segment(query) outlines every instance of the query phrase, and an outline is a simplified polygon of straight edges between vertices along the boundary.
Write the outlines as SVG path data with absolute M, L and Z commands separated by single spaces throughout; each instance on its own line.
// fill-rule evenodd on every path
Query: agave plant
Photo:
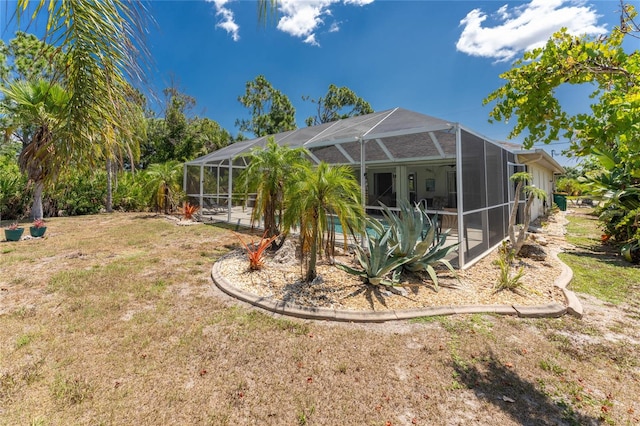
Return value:
M 408 201 L 404 200 L 399 203 L 400 210 L 399 214 L 394 214 L 386 205 L 382 204 L 383 214 L 392 231 L 390 238 L 390 243 L 395 246 L 395 250 L 394 255 L 400 257 L 411 256 L 415 250 L 416 246 L 422 242 L 426 232 L 435 229 L 426 212 L 418 206 L 414 209 Z
M 442 264 L 455 274 L 454 268 L 445 257 L 457 249 L 458 243 L 445 247 L 446 242 L 449 232 L 436 234 L 436 220 L 432 221 L 424 209 L 420 205 L 412 206 L 406 201 L 400 203 L 400 215 L 396 215 L 387 207 L 383 205 L 383 213 L 390 226 L 391 233 L 390 240 L 395 246 L 395 256 L 407 259 L 402 265 L 403 269 L 411 272 L 426 271 L 437 289 L 438 281 L 434 265 Z
M 382 223 L 375 219 L 367 218 L 367 226 L 375 230 L 374 235 L 368 236 L 366 249 L 356 245 L 356 256 L 363 270 L 359 270 L 340 263 L 336 263 L 337 267 L 349 273 L 360 277 L 367 283 L 374 285 L 381 285 L 392 286 L 397 283 L 397 273 L 395 273 L 408 259 L 404 257 L 398 257 L 394 255 L 396 248 L 396 244 L 390 244 L 390 240 L 393 232 L 391 227 L 384 230 Z M 392 272 L 393 276 L 390 280 L 388 277 Z

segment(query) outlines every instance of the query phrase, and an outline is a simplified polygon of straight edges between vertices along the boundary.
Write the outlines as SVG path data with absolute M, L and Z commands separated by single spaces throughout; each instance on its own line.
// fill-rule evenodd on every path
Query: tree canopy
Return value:
M 637 13 L 632 5 L 621 4 L 621 25 L 613 29 L 607 36 L 594 37 L 570 35 L 565 28 L 554 34 L 543 47 L 525 53 L 522 59 L 515 61 L 513 68 L 499 76 L 507 82 L 488 96 L 483 103 L 497 102 L 490 113 L 491 121 L 508 121 L 515 117 L 515 125 L 509 137 L 526 134 L 524 141 L 525 147 L 530 147 L 536 142 L 550 143 L 563 137 L 571 140 L 570 154 L 580 156 L 589 154 L 594 149 L 607 149 L 613 146 L 616 138 L 631 152 L 640 152 L 640 57 L 636 51 L 627 54 L 623 43 L 626 37 L 634 37 L 639 28 L 634 21 Z M 557 97 L 557 89 L 566 85 L 576 85 L 593 87 L 591 113 L 571 114 L 564 109 Z
M 63 121 L 64 134 L 73 136 L 53 154 L 56 167 L 60 168 L 65 166 L 90 167 L 113 152 L 115 147 L 124 139 L 132 140 L 138 117 L 132 117 L 127 97 L 131 81 L 140 80 L 142 75 L 141 58 L 147 57 L 143 37 L 147 15 L 142 2 L 129 2 L 122 0 L 110 0 L 95 2 L 76 0 L 60 0 L 53 2 L 37 2 L 26 0 L 18 0 L 16 10 L 17 22 L 34 20 L 39 16 L 44 16 L 46 24 L 45 41 L 55 47 L 56 57 L 62 64 L 60 82 L 70 95 Z
M 305 121 L 307 126 L 312 126 L 330 122 L 355 116 L 369 114 L 374 112 L 369 103 L 355 94 L 352 90 L 345 86 L 339 87 L 333 84 L 330 84 L 326 95 L 317 99 L 311 99 L 311 102 L 317 105 L 317 115 L 308 117 Z M 310 99 L 307 95 L 304 100 Z
M 161 163 L 171 160 L 187 161 L 218 149 L 227 145 L 232 141 L 231 135 L 216 122 L 210 119 L 193 116 L 191 112 L 197 104 L 196 98 L 181 92 L 177 87 L 173 86 L 164 89 L 165 98 L 164 117 L 152 117 L 148 118 L 149 129 L 147 138 L 143 144 L 141 163 L 143 168 L 153 163 Z
M 17 31 L 14 38 L 7 45 L 0 39 L 0 81 L 3 85 L 7 85 L 12 81 L 17 79 L 30 80 L 41 78 L 59 82 L 63 72 L 63 65 L 62 58 L 55 47 L 44 42 L 34 35 L 26 33 L 21 31 Z
M 288 97 L 278 90 L 274 88 L 271 84 L 263 75 L 259 75 L 252 81 L 247 82 L 245 88 L 245 94 L 238 98 L 239 102 L 250 110 L 251 119 L 240 119 L 236 121 L 236 126 L 238 126 L 240 131 L 248 131 L 259 137 L 296 129 L 295 116 L 295 109 Z
M 32 215 L 34 219 L 42 219 L 42 194 L 45 183 L 55 179 L 59 171 L 56 161 L 56 151 L 61 149 L 60 146 L 65 144 L 69 137 L 60 128 L 64 118 L 64 112 L 70 100 L 70 94 L 61 86 L 42 79 L 30 81 L 17 80 L 8 87 L 2 89 L 4 97 L 0 112 L 8 117 L 8 125 L 5 137 L 13 133 L 14 129 L 22 129 L 22 148 L 19 158 L 20 169 L 27 174 L 30 181 L 35 184 L 35 190 L 32 209 Z

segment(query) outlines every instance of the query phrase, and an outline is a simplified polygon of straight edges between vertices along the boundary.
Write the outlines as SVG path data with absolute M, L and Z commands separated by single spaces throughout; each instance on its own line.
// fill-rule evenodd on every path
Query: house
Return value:
M 552 193 L 555 174 L 563 172 L 563 168 L 542 150 L 527 151 L 490 140 L 459 124 L 400 108 L 388 110 L 272 135 L 276 142 L 293 148 L 303 146 L 309 151 L 310 160 L 316 163 L 324 162 L 351 166 L 361 186 L 362 196 L 368 214 L 379 213 L 381 203 L 394 208 L 401 199 L 422 204 L 430 214 L 438 215 L 444 228 L 451 228 L 453 240 L 460 243 L 457 258 L 452 260 L 461 268 L 467 267 L 490 251 L 507 237 L 510 206 L 513 204 L 514 186 L 508 179 L 514 172 L 527 170 L 534 173 L 534 184 Z M 256 139 L 235 143 L 185 164 L 184 188 L 187 195 L 205 209 L 224 206 L 226 220 L 241 223 L 249 217 L 233 216 L 245 202 L 239 190 L 234 192 L 233 181 L 246 165 L 246 159 L 237 155 L 267 144 L 267 136 Z M 538 217 L 549 204 L 539 203 L 534 206 L 533 217 Z

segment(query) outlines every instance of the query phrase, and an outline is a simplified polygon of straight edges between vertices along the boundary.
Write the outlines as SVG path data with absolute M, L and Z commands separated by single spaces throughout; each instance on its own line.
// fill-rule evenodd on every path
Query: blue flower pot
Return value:
M 24 231 L 24 228 L 18 228 L 14 230 L 10 229 L 5 229 L 5 237 L 7 241 L 19 241 L 21 238 Z
M 45 227 L 37 227 L 31 226 L 30 229 L 30 235 L 33 237 L 42 237 L 45 233 L 47 228 Z

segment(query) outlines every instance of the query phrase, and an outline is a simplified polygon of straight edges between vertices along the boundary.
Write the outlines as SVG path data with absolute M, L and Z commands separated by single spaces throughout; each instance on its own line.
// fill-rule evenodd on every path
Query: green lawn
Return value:
M 621 257 L 617 248 L 609 245 L 603 245 L 600 240 L 601 231 L 598 227 L 598 222 L 596 217 L 589 214 L 574 214 L 566 216 L 570 222 L 567 227 L 567 241 L 576 247 L 567 251 L 559 256 L 574 272 L 574 278 L 570 286 L 573 291 L 590 294 L 605 301 L 617 304 L 626 301 L 636 299 L 640 281 L 640 267 L 627 262 Z

